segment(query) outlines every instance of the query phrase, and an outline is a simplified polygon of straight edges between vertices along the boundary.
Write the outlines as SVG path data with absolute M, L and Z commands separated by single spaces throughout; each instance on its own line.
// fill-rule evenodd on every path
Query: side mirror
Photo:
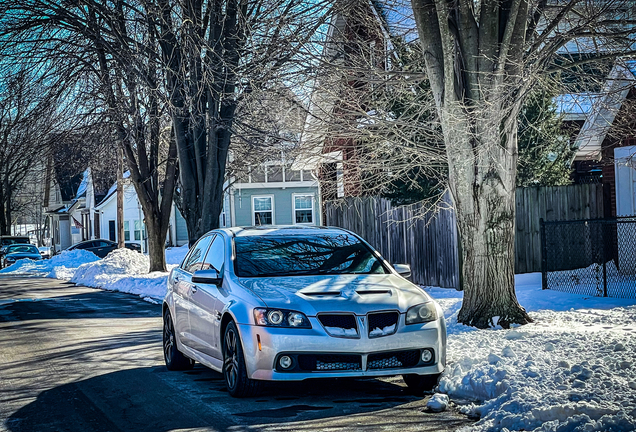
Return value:
M 222 284 L 222 278 L 216 270 L 212 269 L 206 270 L 199 270 L 194 272 L 192 276 L 192 283 L 210 284 L 218 286 Z
M 409 278 L 411 275 L 411 270 L 410 265 L 406 264 L 394 264 L 393 266 L 397 273 L 401 275 L 401 276 L 405 278 Z

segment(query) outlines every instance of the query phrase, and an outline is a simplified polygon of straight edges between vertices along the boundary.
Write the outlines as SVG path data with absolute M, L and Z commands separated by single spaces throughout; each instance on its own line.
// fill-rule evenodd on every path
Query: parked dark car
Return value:
M 71 246 L 65 250 L 69 251 L 72 250 L 81 249 L 89 251 L 101 258 L 105 258 L 108 253 L 118 248 L 118 244 L 112 241 L 104 239 L 98 239 L 96 240 L 91 240 L 83 241 Z M 138 243 L 126 242 L 125 247 L 134 251 L 141 252 L 141 247 Z
M 14 244 L 30 244 L 30 240 L 28 236 L 11 236 L 3 235 L 5 236 L 0 236 L 0 247 L 2 247 Z
M 30 244 L 30 239 L 26 236 L 12 236 L 4 235 L 0 237 L 0 268 L 2 268 L 2 262 L 6 247 L 13 244 Z
M 37 247 L 31 244 L 11 244 L 2 248 L 3 250 L 2 257 L 0 257 L 0 268 L 12 265 L 18 260 L 27 258 L 33 260 L 41 260 L 42 258 Z

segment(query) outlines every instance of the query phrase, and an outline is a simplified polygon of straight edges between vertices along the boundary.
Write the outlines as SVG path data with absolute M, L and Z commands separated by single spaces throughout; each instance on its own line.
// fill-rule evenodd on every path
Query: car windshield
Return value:
M 366 274 L 377 273 L 384 274 L 389 273 L 367 246 L 354 236 L 344 233 L 333 234 L 278 236 L 274 235 L 237 237 L 234 239 L 236 250 L 236 274 L 240 277 L 262 277 L 300 275 L 344 274 Z
M 26 245 L 16 245 L 14 246 L 9 246 L 7 249 L 7 254 L 18 253 L 30 253 L 37 254 L 39 253 L 38 249 L 34 246 Z

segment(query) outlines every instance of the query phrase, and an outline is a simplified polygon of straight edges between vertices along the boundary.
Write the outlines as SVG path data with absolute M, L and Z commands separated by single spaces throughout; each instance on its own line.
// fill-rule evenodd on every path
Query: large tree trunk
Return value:
M 449 182 L 455 205 L 462 248 L 464 301 L 458 317 L 459 322 L 480 328 L 484 328 L 498 324 L 506 328 L 512 323 L 524 324 L 533 321 L 517 301 L 514 289 L 515 215 L 515 181 L 517 158 L 516 112 L 508 114 L 511 121 L 501 120 L 501 107 L 497 104 L 488 104 L 491 108 L 479 109 L 466 109 L 458 103 L 449 103 L 444 108 L 442 116 L 449 164 Z

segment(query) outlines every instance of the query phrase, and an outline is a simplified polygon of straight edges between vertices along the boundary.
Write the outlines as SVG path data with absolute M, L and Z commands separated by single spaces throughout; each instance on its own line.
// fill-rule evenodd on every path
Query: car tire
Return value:
M 193 368 L 195 362 L 181 353 L 177 347 L 175 331 L 171 315 L 169 309 L 165 310 L 163 322 L 163 345 L 164 359 L 167 369 L 171 371 L 178 371 L 189 370 Z
M 247 373 L 242 346 L 239 333 L 235 323 L 232 321 L 228 323 L 223 336 L 223 368 L 222 370 L 227 389 L 230 395 L 237 398 L 256 396 L 260 392 L 262 384 L 260 381 L 251 379 L 247 377 Z
M 438 384 L 441 374 L 425 375 L 410 374 L 408 375 L 403 375 L 403 379 L 407 386 L 409 393 L 417 396 L 421 395 L 425 392 L 429 392 L 433 390 Z

